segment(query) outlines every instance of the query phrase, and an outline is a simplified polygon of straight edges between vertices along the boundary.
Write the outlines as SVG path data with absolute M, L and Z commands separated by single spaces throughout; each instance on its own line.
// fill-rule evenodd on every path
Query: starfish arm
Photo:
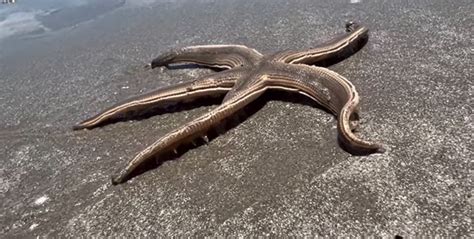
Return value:
M 165 152 L 168 152 L 173 150 L 181 144 L 185 142 L 191 141 L 196 138 L 205 135 L 208 130 L 216 124 L 234 113 L 262 94 L 266 88 L 261 86 L 257 86 L 248 89 L 237 97 L 231 99 L 225 102 L 221 105 L 208 113 L 167 134 L 156 141 L 138 154 L 129 162 L 125 168 L 121 170 L 118 174 L 112 177 L 112 183 L 117 184 L 125 182 L 130 176 L 131 173 L 138 167 L 155 156 Z
M 346 33 L 340 35 L 314 48 L 302 51 L 292 51 L 294 50 L 283 51 L 275 54 L 274 61 L 295 64 L 305 64 L 323 66 L 331 65 L 344 59 L 361 49 L 368 39 L 368 29 L 353 22 L 346 23 Z
M 192 63 L 209 67 L 228 69 L 240 66 L 248 65 L 256 63 L 260 59 L 262 58 L 262 54 L 255 50 L 242 45 L 198 45 L 171 50 L 171 51 L 164 53 L 152 60 L 151 65 L 152 69 L 159 66 L 166 66 L 175 63 Z
M 196 80 L 162 88 L 139 96 L 134 97 L 117 104 L 74 126 L 75 130 L 87 128 L 93 128 L 107 121 L 120 115 L 123 115 L 133 111 L 142 110 L 151 106 L 159 106 L 167 103 L 193 100 L 199 97 L 217 95 L 222 95 L 229 91 L 233 86 L 236 80 L 241 74 L 241 69 L 235 69 L 227 71 L 219 72 L 209 76 L 202 77 Z
M 269 89 L 283 90 L 292 92 L 296 92 L 304 95 L 308 97 L 334 114 L 337 115 L 337 107 L 334 100 L 331 98 L 329 89 L 323 86 L 317 81 L 312 78 L 302 74 L 289 73 L 282 71 L 284 72 L 273 72 L 268 74 L 266 81 Z M 301 71 L 296 73 L 302 73 Z
M 359 154 L 375 153 L 377 152 L 381 153 L 385 150 L 382 145 L 377 143 L 371 142 L 361 139 L 352 132 L 352 127 L 351 122 L 354 118 L 354 114 L 357 114 L 359 100 L 359 96 L 353 84 L 337 73 L 326 68 L 302 65 L 287 65 L 268 74 L 267 85 L 270 88 L 277 88 L 299 92 L 309 97 L 336 114 L 338 118 L 338 130 L 341 141 L 351 152 Z

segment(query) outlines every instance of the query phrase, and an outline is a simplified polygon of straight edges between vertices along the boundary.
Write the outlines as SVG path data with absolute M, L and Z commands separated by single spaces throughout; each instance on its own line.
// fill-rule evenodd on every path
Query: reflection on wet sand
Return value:
M 12 4 L 16 2 L 16 0 L 2 0 L 3 5 L 4 4 L 7 4 L 12 3 Z

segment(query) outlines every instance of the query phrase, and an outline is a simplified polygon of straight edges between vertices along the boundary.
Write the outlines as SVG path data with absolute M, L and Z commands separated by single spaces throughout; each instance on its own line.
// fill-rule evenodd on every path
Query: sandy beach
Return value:
M 389 237 L 400 236 L 440 235 L 449 237 L 472 236 L 472 200 L 473 118 L 472 45 L 473 6 L 471 1 L 406 1 L 300 0 L 291 2 L 280 0 L 142 0 L 138 1 L 107 1 L 100 6 L 79 6 L 90 15 L 78 14 L 71 6 L 33 16 L 33 28 L 17 36 L 4 25 L 8 17 L 0 20 L 0 75 L 0 161 L 0 238 L 60 237 L 209 236 L 310 236 L 348 236 L 373 235 Z M 120 100 L 161 87 L 194 79 L 211 71 L 207 69 L 144 69 L 144 65 L 160 53 L 175 47 L 206 44 L 244 44 L 266 54 L 285 49 L 302 49 L 309 48 L 343 31 L 348 20 L 356 20 L 370 29 L 370 40 L 362 50 L 330 68 L 349 79 L 361 95 L 361 134 L 365 138 L 384 143 L 388 149 L 385 153 L 366 156 L 351 155 L 338 145 L 335 116 L 305 102 L 304 96 L 293 99 L 266 94 L 251 106 L 257 109 L 244 121 L 211 141 L 136 177 L 124 184 L 113 186 L 109 178 L 136 154 L 166 133 L 215 107 L 211 105 L 157 115 L 146 119 L 119 122 L 91 130 L 72 131 L 72 126 Z M 0 4 L 0 14 L 7 7 Z

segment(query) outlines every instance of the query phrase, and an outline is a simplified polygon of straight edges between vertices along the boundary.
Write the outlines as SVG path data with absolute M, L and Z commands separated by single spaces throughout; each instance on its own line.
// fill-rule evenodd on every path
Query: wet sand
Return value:
M 131 236 L 294 235 L 332 235 L 355 236 L 363 233 L 390 237 L 422 235 L 468 236 L 471 229 L 472 195 L 472 107 L 473 103 L 472 70 L 472 5 L 469 1 L 388 1 L 384 3 L 339 1 L 245 1 L 180 0 L 176 1 L 158 1 L 133 7 L 127 4 L 98 18 L 31 41 L 0 57 L 0 120 L 0 155 L 2 163 L 0 173 L 0 234 L 2 238 L 19 237 Z M 160 115 L 137 121 L 120 122 L 92 130 L 71 131 L 72 125 L 127 97 L 178 82 L 191 80 L 210 71 L 205 69 L 157 69 L 148 72 L 142 67 L 159 53 L 174 47 L 201 44 L 244 44 L 266 53 L 289 48 L 308 48 L 342 31 L 346 20 L 357 20 L 371 29 L 369 42 L 360 52 L 330 68 L 350 79 L 361 94 L 361 131 L 364 137 L 382 142 L 388 147 L 387 153 L 353 157 L 337 144 L 336 122 L 333 116 L 310 105 L 267 95 L 256 104 L 257 110 L 244 121 L 207 144 L 188 151 L 182 155 L 121 185 L 113 186 L 109 177 L 135 154 L 164 134 L 214 107 L 208 106 Z

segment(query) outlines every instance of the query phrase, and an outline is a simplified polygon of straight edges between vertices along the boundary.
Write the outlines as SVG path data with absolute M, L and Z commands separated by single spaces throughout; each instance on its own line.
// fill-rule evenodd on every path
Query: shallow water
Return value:
M 60 0 L 21 0 L 13 4 L 4 4 L 0 5 L 0 41 L 4 41 L 13 38 L 22 40 L 41 36 L 47 33 L 53 32 L 65 28 L 72 27 L 82 22 L 90 20 L 121 6 L 125 4 L 125 0 L 104 0 L 100 1 L 82 0 L 68 0 L 64 1 Z
M 38 39 L 60 35 L 68 34 L 68 30 L 77 28 L 86 23 L 91 22 L 112 12 L 122 8 L 135 8 L 146 7 L 159 2 L 175 3 L 178 0 L 20 0 L 13 4 L 0 4 L 0 58 L 9 57 L 19 54 L 19 50 L 28 48 L 37 49 L 37 46 L 29 47 L 31 44 L 35 44 Z

